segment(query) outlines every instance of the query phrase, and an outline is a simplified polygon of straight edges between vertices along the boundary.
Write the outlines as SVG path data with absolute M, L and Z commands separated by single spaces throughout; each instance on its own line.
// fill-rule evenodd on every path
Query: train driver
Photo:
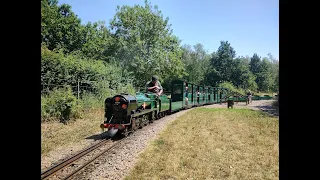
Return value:
M 148 82 L 147 82 L 146 86 L 147 92 L 152 92 L 156 94 L 158 95 L 156 96 L 160 96 L 162 94 L 163 90 L 163 89 L 159 81 L 158 82 L 158 78 L 156 76 L 152 76 L 152 80 Z

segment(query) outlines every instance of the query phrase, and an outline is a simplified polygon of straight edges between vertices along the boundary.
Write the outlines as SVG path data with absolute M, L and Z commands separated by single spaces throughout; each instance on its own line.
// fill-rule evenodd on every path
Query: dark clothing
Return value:
M 164 90 L 163 89 L 160 82 L 158 81 L 157 80 L 155 84 L 152 83 L 152 81 L 150 81 L 146 83 L 146 92 L 151 92 L 156 93 L 160 91 L 160 90 Z M 154 89 L 149 91 L 148 89 L 149 87 L 153 87 L 154 86 L 159 86 L 160 89 Z

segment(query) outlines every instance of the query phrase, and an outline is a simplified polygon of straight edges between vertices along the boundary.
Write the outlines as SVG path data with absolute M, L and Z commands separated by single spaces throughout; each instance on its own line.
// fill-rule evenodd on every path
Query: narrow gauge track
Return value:
M 105 139 L 81 151 L 73 156 L 58 164 L 41 173 L 41 179 L 45 179 L 50 177 L 51 176 L 52 176 L 59 171 L 67 167 L 71 164 L 77 160 L 93 151 L 106 144 L 106 143 L 112 141 L 109 139 Z M 108 151 L 118 146 L 120 142 L 128 138 L 125 138 L 118 141 L 109 147 L 107 148 L 97 155 L 89 160 L 81 166 L 71 173 L 64 178 L 64 179 L 68 179 L 85 167 L 91 163 L 93 161 Z

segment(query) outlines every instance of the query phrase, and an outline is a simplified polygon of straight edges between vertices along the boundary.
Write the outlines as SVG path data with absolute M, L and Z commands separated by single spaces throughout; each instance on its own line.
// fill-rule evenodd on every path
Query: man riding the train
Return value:
M 163 89 L 160 82 L 159 82 L 157 77 L 156 76 L 152 76 L 152 77 L 151 81 L 147 82 L 146 87 L 146 91 L 149 92 L 155 93 L 158 97 L 159 96 L 162 94 L 163 90 Z

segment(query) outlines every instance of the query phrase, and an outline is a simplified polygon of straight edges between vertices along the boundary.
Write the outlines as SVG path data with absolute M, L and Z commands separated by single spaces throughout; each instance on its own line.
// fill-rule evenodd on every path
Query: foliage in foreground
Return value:
M 81 111 L 79 110 L 81 106 L 77 104 L 77 99 L 72 93 L 71 88 L 61 88 L 59 89 L 54 89 L 50 94 L 41 96 L 41 116 L 42 120 L 58 119 L 63 122 L 67 121 L 71 118 L 80 118 L 81 116 Z

